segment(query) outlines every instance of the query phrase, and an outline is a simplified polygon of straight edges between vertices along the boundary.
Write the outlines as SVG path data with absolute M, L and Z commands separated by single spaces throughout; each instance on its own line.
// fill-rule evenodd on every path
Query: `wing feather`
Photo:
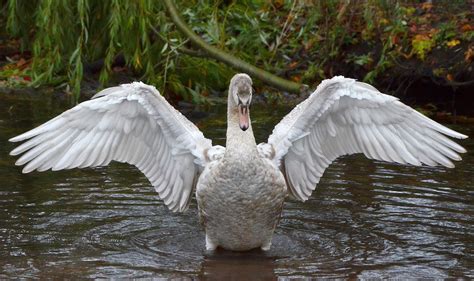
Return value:
M 212 148 L 211 141 L 205 138 L 198 128 L 172 107 L 159 93 L 154 87 L 137 82 L 106 89 L 98 93 L 90 100 L 82 103 L 32 130 L 10 139 L 13 142 L 26 141 L 10 152 L 11 155 L 21 155 L 16 164 L 25 166 L 22 172 L 69 169 L 79 167 L 89 167 L 106 165 L 113 160 L 133 164 L 145 174 L 167 206 L 174 211 L 183 211 L 187 208 L 197 177 L 208 159 L 204 152 Z
M 325 170 L 336 158 L 347 154 L 362 153 L 368 158 L 404 164 L 454 167 L 452 160 L 458 161 L 462 158 L 457 154 L 466 152 L 464 148 L 447 137 L 462 139 L 467 137 L 432 120 L 402 103 L 394 97 L 383 94 L 370 85 L 340 76 L 322 82 L 311 96 L 297 106 L 275 127 L 266 144 L 258 145 L 261 155 L 270 159 L 276 166 L 281 167 L 293 195 L 303 201 L 308 199 Z

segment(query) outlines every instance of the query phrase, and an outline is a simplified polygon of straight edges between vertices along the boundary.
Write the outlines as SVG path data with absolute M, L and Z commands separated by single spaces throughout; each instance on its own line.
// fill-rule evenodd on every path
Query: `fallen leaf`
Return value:
M 429 2 L 424 2 L 421 6 L 421 8 L 427 11 L 431 10 L 433 8 L 433 4 Z
M 473 61 L 474 59 L 474 46 L 470 46 L 472 47 L 469 47 L 465 53 L 465 61 L 469 63 Z
M 443 77 L 445 72 L 445 69 L 441 68 L 437 68 L 433 69 L 433 74 L 438 77 Z
M 301 80 L 301 76 L 297 75 L 296 75 L 292 77 L 292 80 L 295 82 L 300 82 Z
M 18 62 L 17 60 L 16 66 L 19 67 L 24 66 L 22 65 L 26 64 L 26 60 L 23 58 L 21 58 Z
M 461 26 L 461 31 L 466 32 L 474 30 L 474 27 L 472 25 L 468 24 L 463 24 L 465 25 Z
M 400 41 L 399 37 L 396 35 L 394 35 L 390 37 L 391 39 L 391 43 L 394 45 L 398 45 Z
M 431 36 L 432 37 L 437 34 L 439 30 L 435 28 L 431 28 L 428 33 L 430 37 Z
M 281 8 L 284 4 L 284 0 L 275 0 L 274 2 L 273 0 L 273 5 L 277 8 Z
M 290 63 L 289 67 L 291 68 L 295 68 L 297 66 L 298 62 L 294 61 L 295 62 Z
M 434 42 L 428 35 L 422 34 L 417 34 L 412 40 L 412 51 L 417 55 L 419 59 L 423 61 L 425 58 L 427 53 L 431 51 L 431 50 L 434 46 Z
M 389 24 L 389 21 L 387 19 L 383 18 L 381 18 L 379 22 L 381 25 L 385 25 Z
M 453 39 L 449 41 L 446 44 L 447 46 L 451 48 L 456 46 L 460 44 L 460 41 L 457 39 Z

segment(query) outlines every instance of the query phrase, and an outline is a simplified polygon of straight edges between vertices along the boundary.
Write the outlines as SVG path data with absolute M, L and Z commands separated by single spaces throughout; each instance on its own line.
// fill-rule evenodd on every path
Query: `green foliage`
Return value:
M 363 66 L 370 65 L 373 61 L 373 60 L 370 53 L 368 54 L 362 55 L 356 56 L 358 55 L 350 55 L 347 60 L 348 62 L 352 62 L 356 64 L 357 65 Z
M 9 0 L 7 4 L 8 10 L 7 28 L 11 36 L 23 39 L 22 47 L 32 50 L 32 63 L 29 71 L 32 78 L 31 86 L 36 86 L 42 84 L 57 84 L 67 80 L 78 100 L 81 82 L 83 78 L 85 64 L 103 58 L 104 66 L 100 76 L 101 82 L 105 84 L 113 71 L 112 65 L 117 55 L 123 55 L 130 69 L 137 72 L 143 72 L 147 80 L 154 81 L 156 63 L 163 60 L 159 51 L 163 46 L 163 42 L 151 42 L 151 26 L 158 26 L 164 22 L 164 11 L 159 2 L 150 0 L 130 1 L 117 0 L 103 1 L 81 0 L 76 1 L 68 0 L 55 0 L 33 1 L 23 1 Z
M 366 71 L 364 81 L 373 82 L 387 69 L 393 66 L 396 59 L 405 56 L 424 60 L 433 48 L 439 45 L 447 46 L 459 44 L 457 40 L 470 41 L 473 37 L 473 30 L 467 29 L 461 35 L 456 21 L 443 20 L 433 33 L 423 26 L 430 24 L 429 10 L 419 4 L 385 0 L 370 0 L 358 3 L 332 0 L 327 1 L 255 0 L 232 1 L 214 0 L 177 0 L 176 5 L 189 26 L 207 42 L 259 67 L 276 74 L 300 82 L 310 84 L 334 74 L 330 69 L 331 62 L 338 61 L 359 66 Z M 210 89 L 223 91 L 234 71 L 225 65 L 208 59 L 199 52 L 194 56 L 184 55 L 180 48 L 194 49 L 192 45 L 178 32 L 169 18 L 161 1 L 147 0 L 128 1 L 124 0 L 38 0 L 30 1 L 8 0 L 1 11 L 6 15 L 0 25 L 6 28 L 10 37 L 18 40 L 22 49 L 31 51 L 31 65 L 22 71 L 8 69 L 10 74 L 31 76 L 31 85 L 69 83 L 77 101 L 86 66 L 90 63 L 102 59 L 104 63 L 99 79 L 105 86 L 116 71 L 123 71 L 112 66 L 118 56 L 125 58 L 127 70 L 139 79 L 155 85 L 162 93 L 199 103 L 214 102 Z M 458 7 L 461 20 L 468 21 L 471 14 L 464 9 L 464 2 L 455 2 L 452 7 Z M 364 51 L 352 51 L 353 46 L 365 46 Z
M 425 60 L 426 54 L 431 51 L 431 50 L 434 46 L 434 40 L 428 36 L 424 35 L 417 35 L 412 39 L 412 43 L 413 51 L 418 57 L 421 61 Z

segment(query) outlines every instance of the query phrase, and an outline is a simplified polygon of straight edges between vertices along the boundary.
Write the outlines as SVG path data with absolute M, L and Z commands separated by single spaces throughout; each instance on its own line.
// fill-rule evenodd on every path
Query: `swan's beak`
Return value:
M 242 130 L 245 131 L 249 128 L 249 122 L 250 124 L 249 117 L 249 105 L 247 105 L 239 104 L 239 125 Z

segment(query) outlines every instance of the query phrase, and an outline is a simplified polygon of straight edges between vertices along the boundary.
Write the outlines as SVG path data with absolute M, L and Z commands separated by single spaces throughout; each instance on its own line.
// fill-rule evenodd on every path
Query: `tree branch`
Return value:
M 164 0 L 165 4 L 173 22 L 182 33 L 189 38 L 191 42 L 208 54 L 208 56 L 219 61 L 257 78 L 271 86 L 288 92 L 299 93 L 305 90 L 307 86 L 287 80 L 274 75 L 266 71 L 256 67 L 242 60 L 215 47 L 210 45 L 206 42 L 190 29 L 178 13 L 172 0 Z
M 207 58 L 206 54 L 205 54 L 198 50 L 189 49 L 183 46 L 182 46 L 177 49 L 178 51 L 190 56 L 205 58 Z

